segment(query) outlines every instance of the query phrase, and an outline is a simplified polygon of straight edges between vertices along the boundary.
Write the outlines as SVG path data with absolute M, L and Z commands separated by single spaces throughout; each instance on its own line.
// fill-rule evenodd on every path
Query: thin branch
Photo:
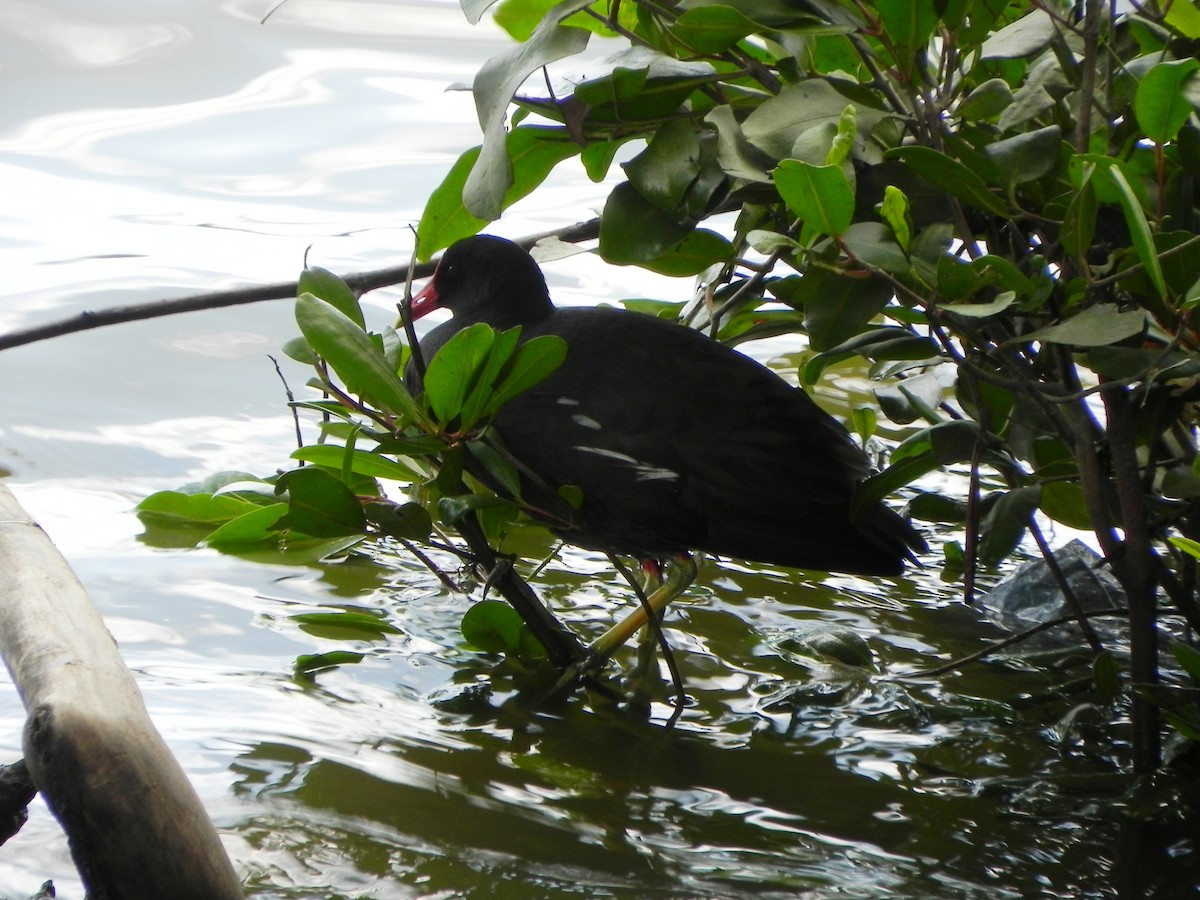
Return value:
M 940 676 L 959 669 L 1041 632 L 1060 625 L 1076 623 L 1076 614 L 1070 613 L 1038 624 L 1009 637 L 992 643 L 976 652 L 954 660 L 942 666 L 901 675 L 890 676 L 887 680 L 899 680 L 922 679 Z M 1122 606 L 1084 612 L 1087 618 L 1101 616 L 1127 616 L 1130 611 Z
M 97 311 L 88 310 L 68 318 L 0 334 L 0 351 L 48 339 L 95 328 L 191 312 L 283 299 L 295 299 L 299 283 L 292 281 L 203 293 L 187 297 L 114 307 Z M 359 295 L 371 290 L 403 283 L 410 278 L 425 278 L 433 273 L 435 263 L 424 263 L 413 266 L 398 266 L 352 274 L 343 279 Z M 599 218 L 522 238 L 515 242 L 528 249 L 540 240 L 551 237 L 571 244 L 593 239 L 599 235 Z

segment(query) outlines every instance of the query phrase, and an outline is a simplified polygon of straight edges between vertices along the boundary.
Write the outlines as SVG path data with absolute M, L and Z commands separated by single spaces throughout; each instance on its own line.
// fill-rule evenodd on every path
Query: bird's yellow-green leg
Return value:
M 652 610 L 658 618 L 669 602 L 682 594 L 693 582 L 697 574 L 697 566 L 691 555 L 679 555 L 670 567 L 666 578 L 659 581 L 656 575 L 651 577 L 658 585 L 642 603 L 639 607 L 589 645 L 587 658 L 568 666 L 547 696 L 552 696 L 574 683 L 583 675 L 602 666 L 636 631 L 648 622 L 647 609 Z
M 636 631 L 648 622 L 648 611 L 659 617 L 669 603 L 683 593 L 695 580 L 698 566 L 690 555 L 681 555 L 672 561 L 665 577 L 647 597 L 645 602 L 589 645 L 593 663 L 605 661 L 633 636 Z

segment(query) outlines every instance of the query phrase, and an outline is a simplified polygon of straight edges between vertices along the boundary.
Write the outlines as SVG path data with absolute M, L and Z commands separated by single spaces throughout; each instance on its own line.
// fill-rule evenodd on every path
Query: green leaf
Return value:
M 502 331 L 494 332 L 494 339 L 474 379 L 469 392 L 462 406 L 460 427 L 467 430 L 492 413 L 498 407 L 493 403 L 496 382 L 510 362 L 517 351 L 522 329 L 518 326 Z
M 910 456 L 900 461 L 894 461 L 884 470 L 868 478 L 857 486 L 851 504 L 851 515 L 852 519 L 875 506 L 885 498 L 906 487 L 924 475 L 940 468 L 931 451 Z
M 893 295 L 891 287 L 883 280 L 878 278 L 862 279 L 843 276 L 817 268 L 800 280 L 795 291 L 786 299 L 791 305 L 800 305 L 803 309 L 805 326 L 812 349 L 821 352 L 827 351 L 862 333 L 863 329 L 882 311 Z
M 566 357 L 568 348 L 564 340 L 554 335 L 543 335 L 531 339 L 520 345 L 509 361 L 486 409 L 487 414 L 493 414 L 514 397 L 534 387 L 559 368 Z
M 1056 124 L 1032 131 L 1026 132 L 986 145 L 985 156 L 994 163 L 999 171 L 1002 186 L 1008 186 L 1025 183 L 1038 179 L 1052 170 L 1057 163 L 1058 153 L 1062 140 L 1061 128 Z
M 463 12 L 469 22 L 474 25 L 481 19 L 484 13 L 489 8 L 497 2 L 497 0 L 459 0 Z
M 1143 264 L 1152 283 L 1157 290 L 1160 298 L 1166 298 L 1168 294 L 1162 269 L 1149 224 L 1143 211 L 1142 207 L 1119 162 L 1114 160 L 1109 162 L 1105 170 L 1116 189 L 1139 261 Z
M 456 333 L 437 353 L 428 365 L 424 380 L 425 397 L 438 424 L 444 427 L 462 414 L 463 405 L 476 381 L 480 368 L 487 359 L 495 338 L 495 330 L 483 323 L 477 323 Z M 467 430 L 473 423 L 463 422 L 460 427 Z
M 1012 103 L 1013 97 L 1012 91 L 1007 82 L 1000 78 L 992 78 L 975 87 L 957 108 L 954 112 L 965 121 L 976 121 L 995 118 Z
M 642 267 L 660 274 L 677 277 L 700 274 L 714 264 L 729 261 L 734 256 L 734 247 L 727 239 L 710 230 L 698 228 L 686 236 L 681 242 L 666 250 L 656 257 L 643 263 Z
M 365 321 L 357 296 L 342 279 L 328 270 L 318 267 L 308 267 L 301 273 L 298 283 L 297 294 L 309 293 L 318 297 L 344 314 L 360 328 L 365 330 Z
M 1115 698 L 1121 695 L 1121 687 L 1120 672 L 1116 659 L 1111 651 L 1105 650 L 1094 657 L 1092 663 L 1092 674 L 1093 682 L 1100 693 L 1109 698 Z
M 981 211 L 1005 218 L 1009 215 L 1006 204 L 990 191 L 983 179 L 969 168 L 951 157 L 927 147 L 910 146 L 891 150 L 885 154 L 885 159 L 898 159 L 924 180 Z
M 1036 340 L 1075 346 L 1095 347 L 1116 343 L 1141 332 L 1146 324 L 1146 315 L 1142 309 L 1121 310 L 1114 304 L 1101 303 L 1084 309 L 1075 315 L 1063 321 L 1046 326 L 1021 336 L 1021 342 Z
M 606 262 L 619 265 L 640 265 L 656 258 L 684 239 L 694 228 L 695 222 L 690 219 L 681 220 L 649 202 L 627 182 L 617 186 L 608 197 L 601 220 L 599 253 Z
M 545 16 L 555 5 L 558 0 L 503 0 L 497 8 L 493 16 L 495 22 L 519 42 L 527 41 Z M 616 35 L 602 21 L 581 12 L 567 17 L 563 22 L 574 27 L 583 28 L 601 36 L 612 37 Z M 464 6 L 468 4 L 493 4 L 496 0 L 460 0 Z M 591 4 L 602 16 L 607 12 L 603 0 Z
M 935 4 L 910 0 L 877 0 L 877 8 L 885 31 L 896 46 L 898 63 L 903 72 L 912 73 L 920 61 L 939 20 L 939 14 Z
M 909 209 L 908 200 L 902 190 L 888 184 L 885 188 L 884 198 L 879 206 L 880 216 L 887 223 L 901 248 L 907 253 L 911 247 L 913 236 L 913 229 Z
M 261 504 L 232 495 L 190 494 L 174 491 L 161 491 L 147 497 L 136 506 L 138 516 L 145 521 L 152 521 L 169 524 L 198 525 L 212 525 L 233 520 L 242 515 L 263 508 Z
M 991 35 L 984 41 L 980 53 L 982 59 L 1005 59 L 1030 58 L 1042 52 L 1056 36 L 1056 29 L 1053 17 L 1045 10 L 1039 8 L 1020 18 Z
M 359 450 L 333 445 L 312 445 L 299 448 L 291 453 L 291 458 L 312 463 L 332 469 L 342 469 L 348 461 L 350 471 L 364 476 L 405 482 L 420 481 L 426 477 L 426 473 L 420 472 L 396 460 L 373 451 Z
M 288 493 L 288 511 L 286 516 L 278 521 L 277 526 L 297 531 L 315 537 L 335 537 L 360 534 L 365 530 L 366 516 L 356 495 L 337 478 L 320 468 L 307 467 L 286 472 L 279 477 L 277 489 Z
M 768 171 L 774 167 L 774 160 L 747 139 L 733 111 L 728 105 L 715 106 L 706 116 L 705 121 L 717 128 L 718 137 L 717 160 L 722 170 L 731 177 L 756 182 L 768 183 L 771 179 Z
M 333 639 L 345 639 L 374 640 L 385 634 L 402 634 L 401 630 L 376 614 L 348 611 L 305 613 L 298 614 L 288 617 L 306 632 Z
M 485 220 L 472 215 L 464 204 L 463 193 L 467 179 L 480 155 L 481 147 L 475 147 L 462 154 L 441 183 L 434 189 L 426 203 L 417 231 L 419 253 L 421 260 L 428 260 L 432 254 L 462 238 L 476 234 L 487 224 Z M 569 138 L 563 129 L 532 126 L 521 126 L 511 129 L 505 140 L 506 153 L 511 165 L 512 183 L 503 196 L 502 208 L 507 208 L 539 186 L 558 163 L 580 152 L 580 147 Z M 617 143 L 613 142 L 608 158 L 616 151 Z M 591 144 L 585 154 L 595 146 Z
M 630 182 L 641 196 L 667 212 L 674 212 L 682 206 L 686 192 L 700 171 L 700 142 L 696 132 L 690 123 L 682 120 L 675 120 L 664 125 L 654 134 L 645 150 L 633 159 L 623 165 Z
M 505 602 L 485 600 L 473 605 L 464 616 L 461 623 L 461 629 L 464 639 L 471 645 L 484 652 L 517 655 L 521 647 L 521 632 L 525 625 L 519 614 Z
M 438 500 L 438 513 L 440 518 L 444 523 L 452 525 L 468 513 L 493 507 L 508 505 L 509 501 L 502 498 L 485 494 L 465 494 L 461 495 L 444 497 Z
M 1197 559 L 1200 559 L 1200 542 L 1192 539 L 1178 536 L 1168 537 L 1168 541 L 1173 545 L 1184 552 Z
M 1200 650 L 1193 646 L 1179 642 L 1173 642 L 1170 646 L 1170 650 L 1182 668 L 1194 679 L 1200 681 Z
M 568 16 L 588 6 L 592 0 L 563 0 L 544 17 L 527 42 L 488 60 L 479 70 L 473 82 L 473 92 L 484 137 L 483 147 L 465 183 L 462 196 L 464 205 L 471 215 L 489 222 L 499 217 L 503 209 L 503 201 L 513 183 L 513 170 L 506 147 L 506 121 L 508 108 L 513 96 L 530 75 L 549 63 L 580 52 L 587 47 L 589 32 L 580 28 L 561 26 L 560 22 Z
M 293 676 L 297 678 L 308 678 L 316 673 L 341 666 L 359 663 L 365 658 L 365 654 L 348 651 L 330 651 L 325 653 L 313 654 L 302 654 L 296 658 L 293 668 Z
M 302 332 L 311 345 L 329 364 L 352 392 L 360 395 L 384 411 L 394 415 L 401 415 L 413 422 L 425 422 L 424 415 L 395 372 L 387 364 L 380 349 L 361 328 L 337 309 L 312 294 L 304 293 L 297 299 L 295 315 Z
M 421 504 L 414 502 L 399 504 L 381 501 L 369 501 L 362 506 L 367 519 L 389 536 L 400 539 L 422 541 L 427 540 L 432 531 L 432 520 L 430 514 Z
M 1004 291 L 997 294 L 994 299 L 988 302 L 976 303 L 960 303 L 946 304 L 939 307 L 942 311 L 969 318 L 986 318 L 997 314 L 1009 308 L 1016 301 L 1016 294 L 1011 291 Z
M 1083 258 L 1090 248 L 1095 231 L 1098 209 L 1096 191 L 1089 176 L 1084 183 L 1074 194 L 1065 214 L 1060 236 L 1063 248 L 1069 254 L 1078 258 Z
M 701 53 L 718 54 L 723 52 L 747 35 L 757 31 L 758 25 L 737 10 L 725 5 L 714 5 L 687 9 L 670 27 L 671 33 L 679 40 Z
M 1173 140 L 1193 112 L 1193 108 L 1184 94 L 1183 86 L 1200 67 L 1200 62 L 1193 58 L 1158 63 L 1145 74 L 1137 88 L 1134 103 L 1135 116 L 1144 135 L 1156 143 L 1163 144 Z
M 982 527 L 982 537 L 979 547 L 979 559 L 985 566 L 992 568 L 1010 556 L 1019 544 L 1026 532 L 1039 503 L 1040 487 L 1033 486 L 1014 489 L 1001 494 L 991 507 Z
M 854 192 L 841 166 L 816 166 L 796 160 L 784 159 L 772 173 L 779 193 L 791 211 L 819 233 L 837 237 L 843 235 L 850 226 L 854 210 Z
M 205 543 L 217 549 L 226 550 L 237 549 L 257 544 L 274 543 L 278 540 L 273 526 L 287 513 L 287 503 L 277 503 L 269 506 L 258 507 L 226 523 L 207 536 Z
M 1079 483 L 1059 481 L 1048 481 L 1043 484 L 1039 506 L 1041 511 L 1055 521 L 1081 531 L 1091 530 L 1092 523 L 1088 510 L 1086 498 Z
M 792 148 L 798 138 L 811 128 L 825 124 L 836 126 L 846 106 L 846 97 L 825 80 L 816 78 L 785 85 L 779 94 L 760 103 L 746 118 L 742 125 L 743 134 L 750 143 L 775 159 L 784 159 L 790 156 Z M 857 107 L 857 121 L 860 131 L 871 131 L 883 118 L 882 112 L 859 103 Z
M 850 421 L 855 434 L 857 434 L 864 445 L 871 439 L 877 430 L 878 414 L 873 407 L 861 406 L 851 409 Z

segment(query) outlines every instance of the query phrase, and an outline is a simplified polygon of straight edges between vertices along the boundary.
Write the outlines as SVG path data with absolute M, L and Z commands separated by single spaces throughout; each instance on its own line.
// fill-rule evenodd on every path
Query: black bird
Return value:
M 481 321 L 499 330 L 522 325 L 522 340 L 550 333 L 568 344 L 564 364 L 539 385 L 506 404 L 493 421 L 511 455 L 536 477 L 523 480 L 522 497 L 564 539 L 581 547 L 648 559 L 665 559 L 691 551 L 793 567 L 867 575 L 895 575 L 927 544 L 905 520 L 881 503 L 850 515 L 853 490 L 870 472 L 865 456 L 843 427 L 801 391 L 755 361 L 687 327 L 642 314 L 607 308 L 555 308 L 538 264 L 519 245 L 486 234 L 458 241 L 444 253 L 432 279 L 412 301 L 413 318 L 447 307 L 454 316 L 420 341 L 426 362 L 459 330 Z M 562 485 L 575 485 L 583 492 L 580 508 L 570 511 L 554 491 Z

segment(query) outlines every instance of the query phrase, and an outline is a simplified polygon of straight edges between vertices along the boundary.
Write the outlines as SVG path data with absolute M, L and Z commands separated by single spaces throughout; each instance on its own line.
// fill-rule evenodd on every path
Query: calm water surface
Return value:
M 547 710 L 523 705 L 502 671 L 486 688 L 493 662 L 463 647 L 456 625 L 470 600 L 445 594 L 417 564 L 391 554 L 321 567 L 269 565 L 184 547 L 178 535 L 146 534 L 131 509 L 144 495 L 231 468 L 265 474 L 284 464 L 293 440 L 282 387 L 267 357 L 296 331 L 287 302 L 118 326 L 0 353 L 0 465 L 20 500 L 54 537 L 102 609 L 162 731 L 200 791 L 253 897 L 936 897 L 1107 896 L 1139 859 L 1102 797 L 1067 798 L 1042 775 L 1112 769 L 1104 754 L 1063 740 L 1051 726 L 1081 701 L 1064 694 L 1017 708 L 1010 701 L 1052 690 L 1061 679 L 1041 671 L 980 667 L 930 683 L 905 684 L 811 662 L 794 649 L 797 631 L 818 623 L 848 627 L 870 644 L 879 672 L 901 673 L 974 649 L 994 634 L 929 572 L 901 581 L 836 578 L 801 583 L 788 573 L 713 565 L 671 622 L 694 706 L 675 732 L 576 700 Z M 96 308 L 295 277 L 303 259 L 347 273 L 397 263 L 430 188 L 478 135 L 469 94 L 444 91 L 505 45 L 491 25 L 468 26 L 453 2 L 289 0 L 263 25 L 266 3 L 0 1 L 0 239 L 5 265 L 0 331 Z M 52 877 L 62 898 L 83 896 L 57 824 L 39 803 L 24 831 L 0 851 L 0 896 L 28 894 Z M 596 631 L 627 596 L 596 557 L 570 551 L 544 575 L 545 596 L 583 632 Z M 560 300 L 638 296 L 684 300 L 690 286 L 575 258 L 548 271 Z M 586 218 L 606 193 L 572 170 L 507 216 L 497 232 L 520 235 Z M 345 608 L 385 611 L 402 632 L 383 641 L 350 643 L 300 629 L 292 615 Z M 290 674 L 298 654 L 357 648 L 365 662 L 303 684 Z M 10 685 L 0 692 L 0 754 L 17 759 L 23 711 Z M 1194 865 L 1195 847 L 1186 835 L 1172 843 L 1174 866 Z M 369 300 L 379 322 L 389 319 L 394 293 Z M 294 365 L 284 371 L 298 390 L 305 376 Z

